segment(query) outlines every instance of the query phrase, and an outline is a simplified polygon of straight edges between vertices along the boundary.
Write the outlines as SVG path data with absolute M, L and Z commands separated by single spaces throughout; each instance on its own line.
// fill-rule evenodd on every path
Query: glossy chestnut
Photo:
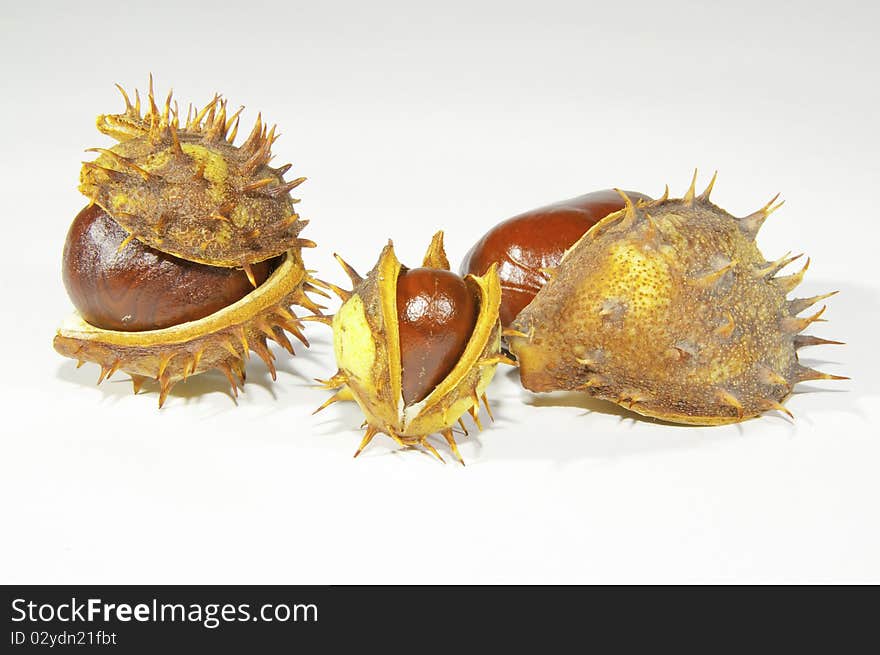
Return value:
M 160 329 L 203 318 L 234 303 L 254 289 L 245 273 L 240 269 L 216 267 L 183 260 L 148 247 L 136 239 L 126 240 L 129 235 L 98 204 L 82 209 L 71 225 L 64 248 L 62 268 L 64 284 L 74 305 L 85 321 L 102 329 L 122 331 L 142 331 Z M 270 261 L 252 265 L 255 281 L 258 285 L 265 281 L 274 266 Z
M 460 277 L 450 272 L 441 230 L 433 237 L 419 268 L 408 269 L 399 261 L 389 240 L 372 269 L 364 277 L 336 256 L 354 286 L 350 292 L 328 284 L 344 300 L 331 322 L 337 373 L 323 382 L 325 388 L 336 390 L 319 409 L 340 401 L 355 400 L 364 414 L 364 434 L 355 456 L 364 450 L 376 435 L 385 434 L 400 446 L 422 448 L 442 461 L 442 457 L 429 438 L 441 434 L 457 460 L 463 463 L 453 432 L 453 426 L 466 429 L 463 418 L 469 415 L 477 429 L 483 429 L 480 420 L 481 406 L 492 417 L 486 393 L 498 364 L 511 362 L 501 351 L 501 327 L 498 315 L 501 291 L 496 269 L 493 265 L 485 275 Z
M 503 326 L 508 327 L 517 315 L 535 296 L 549 279 L 547 271 L 559 265 L 565 252 L 594 225 L 609 214 L 623 209 L 625 204 L 620 194 L 611 189 L 589 193 L 523 213 L 501 222 L 488 231 L 468 252 L 461 265 L 461 274 L 483 275 L 492 263 L 497 263 L 501 282 L 502 294 L 500 317 Z M 638 192 L 625 192 L 633 201 L 651 198 Z
M 473 333 L 479 310 L 478 300 L 463 278 L 449 271 L 429 268 L 417 268 L 401 271 L 397 281 L 397 305 L 402 371 L 402 392 L 405 405 L 410 405 L 423 400 L 454 368 Z

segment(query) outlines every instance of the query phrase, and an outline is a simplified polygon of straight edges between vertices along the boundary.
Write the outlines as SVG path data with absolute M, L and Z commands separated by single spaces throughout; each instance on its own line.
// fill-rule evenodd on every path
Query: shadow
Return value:
M 56 379 L 86 387 L 92 387 L 102 393 L 102 403 L 116 403 L 129 396 L 152 396 L 157 404 L 159 387 L 158 382 L 154 380 L 145 380 L 138 394 L 134 393 L 131 381 L 125 372 L 119 371 L 111 378 L 104 380 L 100 385 L 96 384 L 99 367 L 88 362 L 78 369 L 75 363 L 66 359 L 56 369 Z M 175 399 L 183 400 L 185 404 L 197 403 L 210 394 L 222 393 L 232 401 L 233 405 L 237 405 L 237 400 L 230 390 L 229 383 L 223 375 L 216 372 L 210 371 L 177 383 L 169 393 L 165 408 Z
M 97 383 L 101 367 L 87 362 L 78 368 L 75 361 L 64 358 L 57 366 L 55 376 L 57 380 L 83 387 L 98 389 L 102 395 L 102 403 L 114 403 L 125 397 L 134 395 L 132 384 L 124 373 L 118 372 L 110 379 L 105 379 L 99 386 Z M 143 395 L 148 385 L 145 384 L 141 391 Z
M 594 397 L 585 392 L 571 391 L 562 391 L 539 393 L 525 391 L 530 395 L 524 400 L 525 404 L 534 407 L 566 407 L 582 409 L 584 416 L 591 414 L 599 414 L 619 417 L 621 423 L 628 419 L 634 424 L 642 422 L 647 423 L 685 428 L 706 427 L 686 424 L 673 423 L 656 418 L 642 415 L 621 405 L 605 400 Z M 517 371 L 513 370 L 507 374 L 507 378 L 519 386 L 519 376 Z
M 852 391 L 848 389 L 839 389 L 813 386 L 806 383 L 799 383 L 793 390 L 791 395 L 793 396 L 807 394 L 839 394 L 841 393 L 848 394 Z
M 297 387 L 317 385 L 313 379 L 298 369 L 296 364 L 297 356 L 292 357 L 281 348 L 270 348 L 275 357 L 277 381 L 273 381 L 270 373 L 263 361 L 253 353 L 245 366 L 246 382 L 238 391 L 238 397 L 234 394 L 226 377 L 218 371 L 212 370 L 190 377 L 175 384 L 170 391 L 164 407 L 175 401 L 183 400 L 185 405 L 197 404 L 207 397 L 222 393 L 232 401 L 232 406 L 237 406 L 250 389 L 258 388 L 266 392 L 274 402 L 279 400 L 279 385 L 284 386 L 284 377 L 298 378 L 301 382 Z M 63 359 L 56 368 L 56 379 L 83 387 L 94 387 L 102 393 L 102 402 L 119 402 L 122 398 L 134 395 L 130 377 L 123 370 L 97 385 L 100 368 L 94 363 L 86 362 L 78 369 L 74 360 Z M 159 386 L 157 380 L 145 380 L 137 396 L 153 395 L 158 403 Z M 307 350 L 301 346 L 301 352 Z
M 840 293 L 827 301 L 828 309 L 824 316 L 828 321 L 814 324 L 807 332 L 822 337 L 845 342 L 845 345 L 807 347 L 800 351 L 801 363 L 826 372 L 849 376 L 852 380 L 809 383 L 811 389 L 851 391 L 856 397 L 880 394 L 880 352 L 876 345 L 877 324 L 880 319 L 880 291 L 868 287 L 847 282 L 825 280 L 810 282 L 809 277 L 795 295 L 807 296 L 830 289 L 838 289 Z M 799 384 L 795 391 L 805 387 Z
M 364 415 L 355 401 L 340 401 L 332 404 L 313 416 L 312 424 L 314 433 L 322 436 L 351 435 L 353 453 L 364 434 L 364 428 L 358 428 L 364 422 Z M 482 404 L 479 418 L 482 431 L 467 411 L 461 418 L 465 428 L 458 423 L 452 426 L 453 436 L 464 457 L 466 465 L 478 459 L 483 446 L 480 436 L 487 432 L 493 432 L 496 423 L 503 423 L 505 402 L 489 398 L 493 419 Z M 412 451 L 419 451 L 436 464 L 442 464 L 435 457 L 424 449 L 411 447 L 403 448 L 386 435 L 378 433 L 367 448 L 357 457 L 360 459 L 375 456 L 374 451 L 401 456 L 407 455 Z M 449 445 L 441 435 L 434 433 L 427 437 L 433 447 L 437 449 L 448 465 L 460 466 Z M 325 398 L 333 392 L 327 391 Z
M 524 401 L 527 405 L 535 407 L 570 407 L 582 409 L 584 415 L 596 413 L 617 416 L 622 420 L 629 419 L 636 422 L 641 421 L 656 423 L 664 423 L 653 418 L 644 416 L 617 404 L 593 397 L 583 392 L 571 391 L 560 391 L 535 395 Z
M 323 328 L 320 334 L 306 334 L 310 344 L 308 348 L 288 334 L 294 349 L 295 355 L 293 356 L 277 346 L 273 348 L 276 358 L 275 364 L 278 372 L 282 372 L 300 380 L 310 386 L 315 384 L 313 377 L 304 371 L 316 370 L 327 371 L 326 377 L 330 376 L 336 369 L 334 360 L 331 331 L 323 325 L 315 323 L 315 330 Z

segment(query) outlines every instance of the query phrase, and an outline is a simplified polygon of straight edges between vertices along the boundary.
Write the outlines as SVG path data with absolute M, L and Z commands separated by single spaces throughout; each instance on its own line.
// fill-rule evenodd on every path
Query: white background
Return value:
M 0 582 L 186 583 L 880 581 L 880 443 L 877 425 L 880 393 L 877 179 L 878 8 L 865 2 L 740 2 L 723 9 L 702 3 L 516 3 L 493 3 L 162 3 L 17 3 L 4 6 L 0 41 L 3 196 L 2 428 L 0 463 Z M 787 204 L 769 220 L 758 241 L 767 256 L 806 251 L 814 261 L 799 296 L 840 289 L 814 333 L 850 344 L 805 350 L 807 362 L 853 380 L 803 384 L 787 404 L 797 420 L 771 415 L 736 426 L 705 428 L 661 426 L 574 394 L 535 396 L 519 388 L 514 373 L 501 369 L 490 389 L 497 421 L 479 436 L 461 441 L 468 466 L 445 465 L 379 438 L 355 461 L 361 419 L 354 404 L 309 414 L 327 396 L 310 381 L 335 371 L 326 327 L 309 325 L 313 349 L 282 361 L 276 385 L 258 362 L 249 366 L 246 393 L 235 406 L 221 377 L 208 375 L 177 386 L 161 412 L 154 392 L 134 396 L 124 374 L 96 388 L 97 366 L 75 367 L 50 348 L 55 329 L 71 308 L 60 279 L 60 252 L 69 223 L 85 201 L 75 190 L 84 148 L 108 143 L 94 128 L 95 115 L 123 108 L 112 83 L 143 88 L 152 70 L 161 94 L 172 85 L 180 101 L 204 103 L 216 89 L 246 106 L 247 127 L 259 111 L 283 131 L 275 159 L 310 179 L 298 189 L 308 236 L 320 244 L 306 259 L 328 281 L 345 281 L 330 255 L 337 250 L 361 271 L 369 270 L 389 236 L 404 263 L 417 264 L 433 231 L 445 228 L 450 259 L 456 262 L 489 225 L 515 213 L 592 190 L 620 186 L 658 195 L 666 182 L 680 196 L 697 166 L 702 184 L 719 168 L 714 200 L 737 215 L 749 213 L 781 190 Z

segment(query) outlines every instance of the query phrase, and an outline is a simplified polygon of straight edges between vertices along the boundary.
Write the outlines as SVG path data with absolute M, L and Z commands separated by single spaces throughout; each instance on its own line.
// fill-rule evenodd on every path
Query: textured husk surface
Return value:
M 608 217 L 595 226 L 567 254 L 551 280 L 518 317 L 513 327 L 525 334 L 511 339 L 511 348 L 519 360 L 522 384 L 533 391 L 579 390 L 623 405 L 639 413 L 673 422 L 707 424 L 734 422 L 779 406 L 797 381 L 826 376 L 799 365 L 796 348 L 816 342 L 797 333 L 819 317 L 798 318 L 796 314 L 817 299 L 789 300 L 785 296 L 800 280 L 804 272 L 786 277 L 773 277 L 786 262 L 767 262 L 753 241 L 758 228 L 771 208 L 738 220 L 708 201 L 708 192 L 695 199 L 692 192 L 685 199 L 640 203 Z
M 467 410 L 477 415 L 481 397 L 492 378 L 499 359 L 501 328 L 499 319 L 500 289 L 497 273 L 494 267 L 483 277 L 468 276 L 464 279 L 479 299 L 479 311 L 476 326 L 458 362 L 446 378 L 423 401 L 405 407 L 401 390 L 401 364 L 396 301 L 396 283 L 402 267 L 389 243 L 383 251 L 377 264 L 353 291 L 333 319 L 334 343 L 339 371 L 334 377 L 363 409 L 370 430 L 387 434 L 405 441 L 421 442 L 428 434 L 448 431 Z M 425 259 L 425 266 L 449 269 L 445 256 L 435 240 Z
M 79 191 L 108 212 L 127 232 L 151 247 L 181 258 L 213 266 L 234 267 L 273 258 L 300 244 L 298 236 L 306 222 L 299 220 L 288 192 L 302 181 L 303 177 L 286 183 L 283 176 L 289 167 L 270 168 L 271 146 L 277 137 L 258 119 L 252 133 L 240 146 L 233 145 L 238 120 L 226 116 L 226 103 L 216 97 L 181 128 L 169 97 L 162 112 L 155 106 L 151 89 L 147 111 L 142 117 L 139 104 L 133 107 L 126 96 L 126 113 L 98 117 L 98 129 L 120 141 L 109 148 L 96 148 L 97 159 L 82 166 Z

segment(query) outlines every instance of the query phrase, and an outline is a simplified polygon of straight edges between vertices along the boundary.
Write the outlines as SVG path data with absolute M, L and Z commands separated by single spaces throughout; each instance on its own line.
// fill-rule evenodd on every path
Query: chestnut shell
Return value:
M 245 141 L 236 147 L 240 110 L 228 116 L 226 100 L 217 95 L 204 106 L 188 114 L 184 123 L 169 93 L 162 108 L 157 105 L 151 78 L 145 104 L 118 87 L 125 102 L 125 112 L 98 116 L 97 129 L 117 141 L 116 145 L 88 149 L 98 154 L 94 161 L 83 163 L 79 190 L 106 214 L 91 207 L 82 221 L 102 226 L 103 234 L 74 227 L 65 254 L 63 278 L 78 310 L 62 322 L 52 343 L 57 352 L 79 363 L 92 362 L 101 366 L 99 384 L 119 371 L 130 375 L 135 393 L 151 378 L 158 382 L 160 408 L 177 382 L 213 369 L 226 375 L 234 397 L 245 381 L 245 363 L 253 352 L 265 363 L 273 380 L 277 376 L 270 340 L 294 355 L 288 332 L 308 347 L 302 323 L 292 309 L 297 304 L 319 318 L 322 308 L 307 295 L 326 285 L 304 268 L 300 249 L 316 245 L 298 236 L 306 222 L 296 214 L 289 192 L 306 179 L 283 180 L 291 164 L 273 168 L 271 147 L 278 135 L 259 118 Z
M 709 200 L 715 177 L 700 195 L 695 194 L 696 173 L 684 197 L 637 203 L 628 201 L 625 210 L 607 216 L 570 249 L 548 283 L 516 319 L 508 345 L 518 361 L 522 384 L 531 391 L 582 391 L 594 397 L 615 402 L 639 414 L 670 422 L 699 425 L 734 423 L 772 410 L 789 413 L 782 404 L 799 381 L 841 378 L 801 365 L 797 352 L 800 347 L 836 343 L 800 333 L 822 317 L 825 307 L 807 317 L 798 314 L 836 292 L 798 299 L 787 297 L 802 281 L 810 261 L 796 274 L 776 275 L 799 256 L 767 260 L 756 245 L 756 236 L 765 219 L 782 204 L 772 200 L 760 209 L 744 217 L 733 216 Z
M 494 375 L 497 364 L 511 361 L 500 352 L 501 329 L 498 313 L 501 291 L 495 266 L 483 276 L 467 276 L 462 280 L 473 301 L 476 317 L 473 327 L 467 332 L 467 339 L 451 370 L 420 400 L 409 405 L 404 399 L 406 352 L 410 339 L 406 333 L 407 312 L 399 309 L 398 297 L 439 298 L 446 294 L 435 291 L 435 274 L 440 269 L 448 271 L 449 265 L 443 246 L 443 232 L 434 235 L 422 263 L 422 269 L 433 269 L 424 275 L 416 269 L 412 272 L 413 285 L 406 279 L 410 276 L 395 255 L 391 242 L 386 245 L 373 269 L 363 278 L 352 267 L 337 257 L 354 285 L 352 292 L 334 289 L 345 300 L 332 319 L 334 350 L 338 370 L 331 378 L 322 381 L 325 388 L 337 390 L 318 410 L 339 401 L 355 400 L 364 412 L 366 432 L 355 455 L 359 454 L 377 434 L 386 434 L 403 447 L 419 446 L 442 459 L 428 438 L 435 433 L 442 435 L 456 458 L 463 463 L 453 435 L 453 426 L 462 423 L 462 416 L 468 412 L 479 430 L 480 402 L 491 416 L 485 392 Z M 416 325 L 420 316 L 437 314 L 430 311 L 415 311 Z M 465 297 L 455 303 L 471 304 Z M 398 292 L 398 285 L 412 288 Z M 461 318 L 468 312 L 453 312 Z M 457 350 L 454 343 L 448 349 Z

